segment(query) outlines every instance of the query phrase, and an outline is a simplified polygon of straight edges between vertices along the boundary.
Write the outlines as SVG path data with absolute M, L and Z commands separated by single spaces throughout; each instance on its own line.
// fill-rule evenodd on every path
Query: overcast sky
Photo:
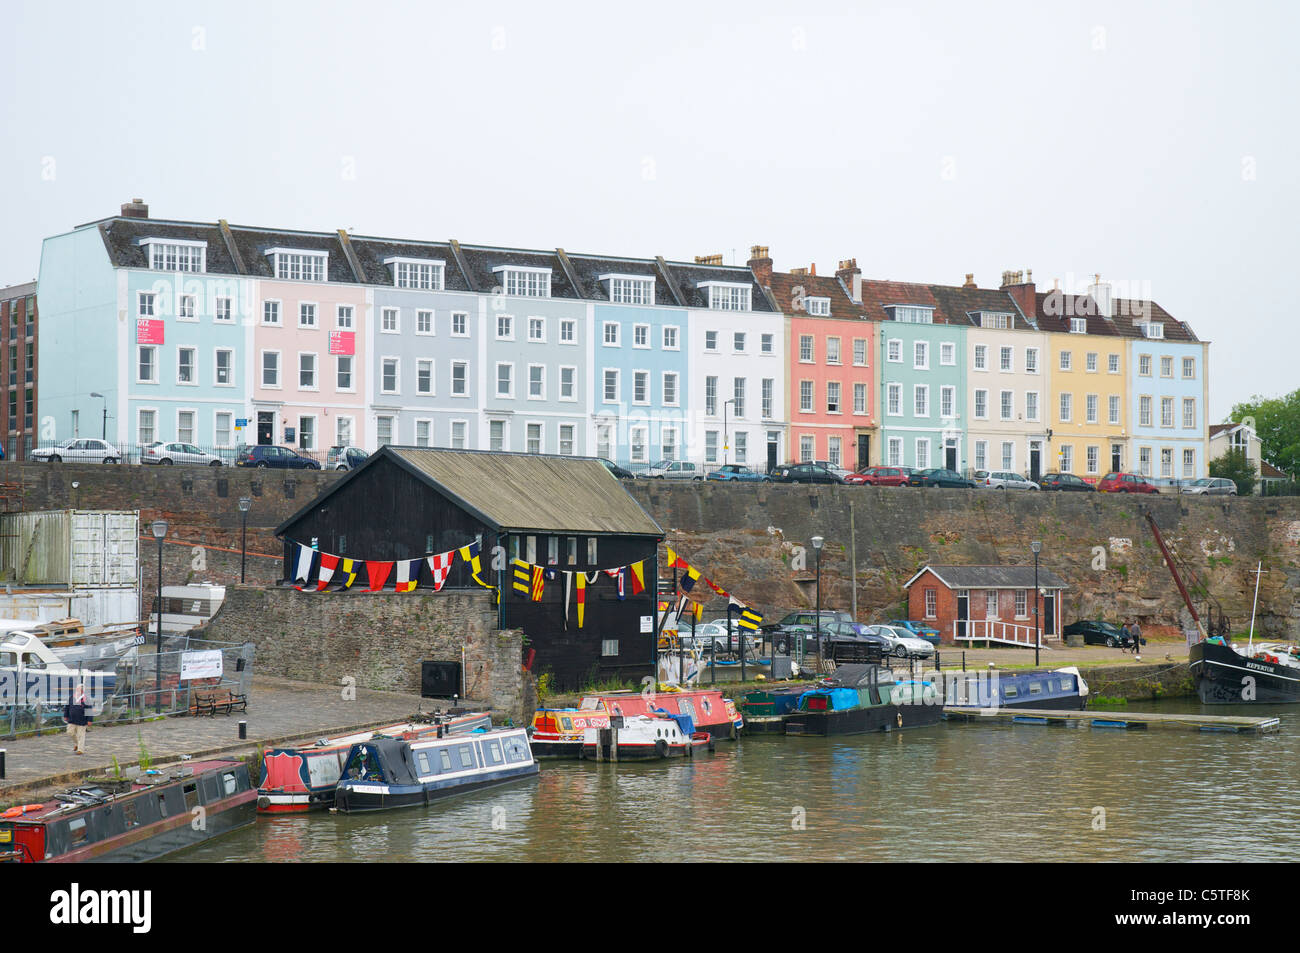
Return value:
M 959 285 L 969 271 L 981 287 L 997 287 L 1003 269 L 1031 269 L 1041 290 L 1103 274 L 1118 290 L 1150 296 L 1210 342 L 1211 422 L 1254 393 L 1277 395 L 1300 387 L 1300 316 L 1289 311 L 1300 213 L 1297 3 L 549 3 L 70 3 L 5 1 L 0 86 L 5 148 L 0 149 L 0 286 L 37 276 L 41 238 L 110 214 L 137 195 L 160 217 L 312 229 L 350 228 L 362 234 L 684 259 L 715 251 L 743 264 L 751 244 L 767 244 L 778 270 L 813 264 L 828 274 L 840 258 L 855 257 L 867 277 Z

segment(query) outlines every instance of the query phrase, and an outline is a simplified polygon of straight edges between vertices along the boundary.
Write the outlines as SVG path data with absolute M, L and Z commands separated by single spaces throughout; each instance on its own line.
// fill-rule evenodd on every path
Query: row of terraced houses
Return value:
M 922 284 L 864 279 L 854 260 L 842 261 L 833 277 L 809 269 L 775 272 L 766 247 L 754 246 L 747 266 L 725 265 L 719 255 L 684 262 L 357 235 L 154 219 L 137 199 L 119 214 L 44 240 L 38 285 L 40 420 L 51 423 L 50 439 L 101 434 L 101 396 L 110 440 L 132 447 L 164 439 L 215 447 L 274 442 L 313 452 L 334 445 L 396 444 L 598 456 L 633 465 L 685 458 L 706 467 L 736 462 L 760 469 L 791 460 L 821 460 L 850 469 L 872 464 L 1043 472 L 1058 469 L 1090 478 L 1117 468 L 1180 478 L 1206 474 L 1208 345 L 1151 300 L 1115 297 L 1100 278 L 1082 295 L 1037 291 L 1031 276 L 1007 271 L 998 289 Z

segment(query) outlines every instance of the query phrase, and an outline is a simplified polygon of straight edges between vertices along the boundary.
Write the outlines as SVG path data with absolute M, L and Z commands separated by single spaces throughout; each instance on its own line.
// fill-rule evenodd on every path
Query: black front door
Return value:
M 966 635 L 966 621 L 969 615 L 969 594 L 965 591 L 958 592 L 957 605 L 956 636 L 959 639 Z
M 950 445 L 945 448 L 945 468 L 957 473 L 957 449 L 955 445 Z
M 257 417 L 257 445 L 272 445 L 274 441 L 273 433 L 274 421 L 274 412 L 258 412 Z
M 1122 463 L 1121 459 L 1122 445 L 1116 444 L 1112 444 L 1111 463 L 1111 468 L 1112 472 L 1120 472 L 1122 469 Z
M 778 445 L 777 441 L 769 438 L 767 445 L 767 472 L 771 473 L 778 463 Z
M 1044 639 L 1055 635 L 1055 594 L 1051 593 L 1044 596 L 1044 613 L 1043 636 Z
M 858 434 L 858 454 L 857 471 L 865 470 L 870 464 L 870 436 L 866 434 Z
M 1041 476 L 1041 452 L 1038 446 L 1035 445 L 1030 448 L 1030 468 L 1029 479 L 1033 482 L 1037 483 Z

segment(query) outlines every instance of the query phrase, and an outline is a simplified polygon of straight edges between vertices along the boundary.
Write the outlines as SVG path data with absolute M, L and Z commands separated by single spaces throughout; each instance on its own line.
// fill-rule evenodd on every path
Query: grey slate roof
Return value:
M 1034 329 L 1010 294 L 1002 290 L 931 285 L 931 292 L 952 323 L 978 327 L 974 315 L 979 312 L 1007 313 L 1011 315 L 1013 328 L 1017 330 L 1030 330 Z
M 1035 580 L 1034 566 L 979 566 L 927 565 L 904 586 L 908 587 L 927 569 L 937 576 L 952 589 L 1033 589 Z M 1038 582 L 1040 588 L 1064 589 L 1069 587 L 1062 578 L 1039 565 Z
M 277 535 L 351 480 L 364 480 L 368 469 L 380 460 L 390 459 L 451 499 L 497 531 L 600 535 L 636 535 L 663 538 L 663 531 L 598 459 L 587 457 L 385 446 L 276 528 Z

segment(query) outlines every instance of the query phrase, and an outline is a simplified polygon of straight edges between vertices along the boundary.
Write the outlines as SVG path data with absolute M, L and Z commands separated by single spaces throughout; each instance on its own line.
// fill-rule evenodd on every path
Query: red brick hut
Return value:
M 907 582 L 910 619 L 923 621 L 939 630 L 944 643 L 992 642 L 1033 647 L 1035 639 L 1034 590 L 1035 571 L 1033 566 L 952 566 L 926 565 Z M 1061 593 L 1067 586 L 1058 575 L 1039 566 L 1038 570 L 1039 606 L 1043 642 L 1061 638 Z

